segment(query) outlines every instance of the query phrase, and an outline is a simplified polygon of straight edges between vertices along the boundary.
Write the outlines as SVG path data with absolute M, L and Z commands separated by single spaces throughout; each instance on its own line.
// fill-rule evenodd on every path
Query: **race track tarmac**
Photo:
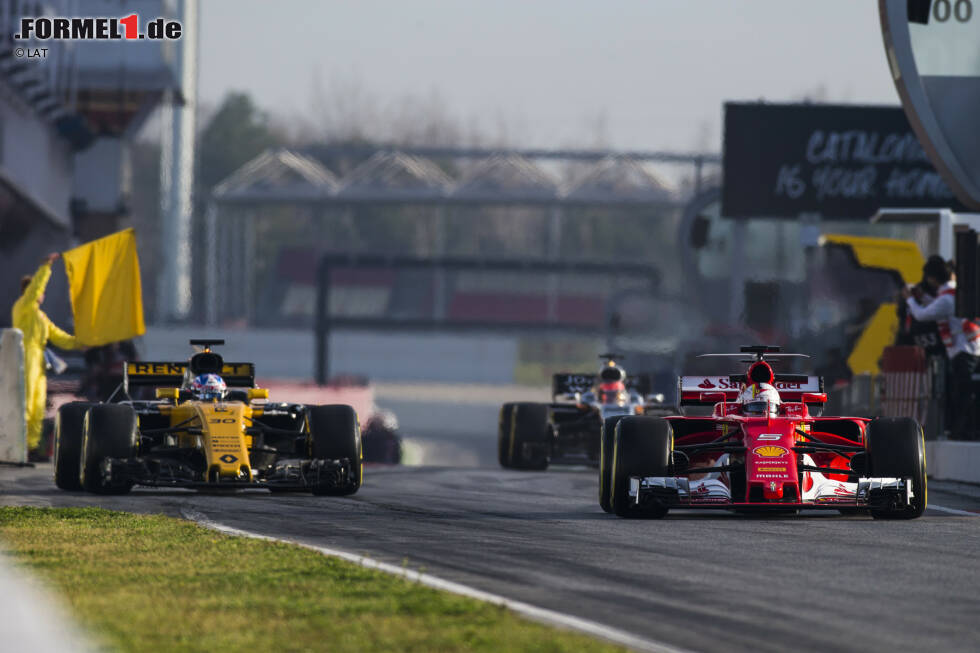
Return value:
M 596 621 L 669 646 L 698 651 L 976 651 L 980 646 L 980 563 L 980 518 L 930 509 L 922 519 L 904 522 L 872 521 L 869 517 L 810 511 L 801 516 L 753 517 L 717 512 L 674 511 L 663 521 L 623 520 L 603 513 L 597 505 L 595 471 L 571 469 L 534 473 L 481 468 L 368 468 L 362 490 L 352 498 L 317 498 L 303 494 L 273 496 L 263 491 L 217 494 L 139 489 L 124 498 L 60 492 L 53 487 L 50 464 L 31 469 L 0 468 L 0 503 L 52 506 L 100 505 L 107 508 L 178 515 L 192 509 L 221 524 L 371 556 L 522 601 Z M 978 499 L 932 484 L 930 502 L 961 510 L 980 511 Z

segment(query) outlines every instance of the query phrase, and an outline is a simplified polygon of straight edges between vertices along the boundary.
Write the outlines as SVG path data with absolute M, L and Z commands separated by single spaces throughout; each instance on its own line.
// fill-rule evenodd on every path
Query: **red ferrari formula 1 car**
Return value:
M 623 417 L 612 430 L 602 432 L 599 501 L 603 509 L 623 517 L 637 516 L 664 517 L 670 508 L 721 508 L 742 511 L 796 511 L 800 509 L 835 509 L 845 513 L 867 511 L 875 518 L 909 519 L 921 516 L 927 504 L 923 432 L 919 424 L 912 418 L 818 417 L 827 398 L 820 377 L 790 374 L 775 374 L 766 359 L 799 355 L 778 353 L 778 347 L 754 346 L 741 348 L 742 353 L 722 356 L 749 357 L 747 374 L 719 376 L 684 376 L 679 379 L 680 406 L 713 406 L 711 416 Z

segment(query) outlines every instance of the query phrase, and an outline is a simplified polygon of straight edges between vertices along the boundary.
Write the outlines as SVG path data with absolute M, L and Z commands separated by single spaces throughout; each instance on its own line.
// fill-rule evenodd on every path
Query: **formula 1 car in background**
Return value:
M 253 363 L 226 363 L 210 347 L 224 343 L 220 340 L 190 340 L 204 349 L 185 362 L 127 362 L 118 403 L 73 402 L 60 407 L 56 420 L 54 461 L 56 486 L 65 490 L 83 490 L 103 494 L 123 494 L 136 485 L 197 488 L 266 488 L 272 491 L 310 491 L 317 495 L 352 495 L 362 483 L 361 441 L 357 416 L 353 408 L 346 405 L 315 406 L 267 401 L 269 391 L 255 387 Z M 141 389 L 155 389 L 155 400 L 130 398 Z M 200 382 L 203 377 L 210 385 L 203 387 Z
M 557 374 L 553 376 L 552 389 L 553 400 L 551 404 L 523 402 L 503 404 L 500 410 L 498 428 L 498 461 L 503 468 L 543 470 L 551 463 L 582 464 L 599 464 L 602 433 L 624 416 L 646 414 L 671 414 L 676 411 L 665 405 L 663 394 L 651 394 L 649 375 L 628 376 L 624 368 L 616 362 L 616 354 L 602 354 L 603 364 L 597 374 Z
M 752 357 L 746 374 L 679 378 L 680 406 L 714 406 L 709 417 L 626 417 L 618 422 L 600 468 L 600 506 L 620 516 L 664 517 L 670 508 L 722 508 L 746 511 L 816 509 L 836 509 L 844 513 L 867 510 L 875 518 L 908 519 L 919 517 L 926 508 L 927 498 L 923 432 L 917 421 L 907 418 L 816 417 L 813 413 L 826 402 L 820 377 L 774 373 L 767 360 L 792 354 L 779 354 L 778 347 L 756 346 L 740 348 Z
M 401 464 L 403 453 L 403 445 L 402 438 L 398 431 L 398 420 L 394 413 L 389 410 L 379 409 L 368 418 L 361 431 L 363 459 L 365 463 L 376 463 L 394 465 Z

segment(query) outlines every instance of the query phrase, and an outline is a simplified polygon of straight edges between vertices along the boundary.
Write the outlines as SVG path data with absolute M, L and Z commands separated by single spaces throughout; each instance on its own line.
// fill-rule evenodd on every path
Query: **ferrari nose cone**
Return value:
M 779 483 L 778 485 L 776 481 L 770 481 L 764 489 L 763 493 L 766 500 L 779 500 L 783 498 L 783 484 Z

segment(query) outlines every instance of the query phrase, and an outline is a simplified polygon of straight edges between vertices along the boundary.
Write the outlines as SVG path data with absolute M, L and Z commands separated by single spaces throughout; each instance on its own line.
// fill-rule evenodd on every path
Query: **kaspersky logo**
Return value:
M 20 21 L 20 31 L 12 36 L 16 40 L 53 41 L 88 40 L 102 41 L 123 40 L 177 40 L 181 38 L 183 27 L 179 21 L 158 17 L 141 26 L 139 14 L 134 14 L 122 17 L 22 17 Z

